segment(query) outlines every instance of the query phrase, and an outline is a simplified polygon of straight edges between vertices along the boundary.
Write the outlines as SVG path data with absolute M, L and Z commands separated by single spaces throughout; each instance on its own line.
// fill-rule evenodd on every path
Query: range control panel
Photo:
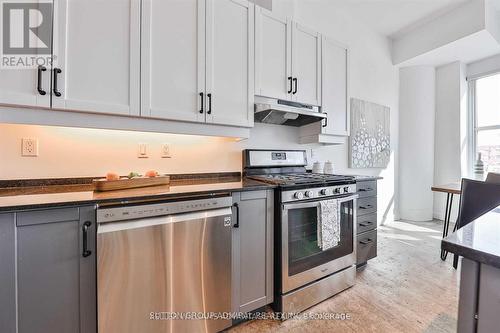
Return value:
M 297 190 L 283 191 L 281 195 L 282 198 L 281 202 L 290 202 L 310 199 L 317 198 L 323 198 L 339 196 L 339 195 L 352 194 L 356 193 L 356 184 L 350 184 L 348 185 L 331 186 L 325 187 L 320 187 L 304 189 Z
M 106 208 L 101 208 L 97 210 L 97 222 L 102 223 L 126 220 L 138 219 L 148 217 L 177 214 L 228 207 L 232 206 L 232 198 L 228 196 L 229 197 L 221 197 L 193 200 L 157 203 L 153 203 L 145 205 L 134 205 Z

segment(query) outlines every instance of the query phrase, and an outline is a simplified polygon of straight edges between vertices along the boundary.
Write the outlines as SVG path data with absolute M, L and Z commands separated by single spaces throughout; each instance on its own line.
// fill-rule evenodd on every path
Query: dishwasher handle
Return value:
M 176 214 L 160 216 L 140 218 L 140 219 L 111 222 L 99 223 L 99 225 L 97 233 L 100 234 L 108 232 L 112 232 L 133 229 L 156 226 L 161 225 L 198 220 L 214 217 L 231 216 L 232 212 L 230 207 L 216 209 Z
M 233 207 L 235 207 L 236 213 L 235 211 L 236 219 L 236 223 L 232 226 L 235 228 L 239 228 L 239 204 L 234 202 Z

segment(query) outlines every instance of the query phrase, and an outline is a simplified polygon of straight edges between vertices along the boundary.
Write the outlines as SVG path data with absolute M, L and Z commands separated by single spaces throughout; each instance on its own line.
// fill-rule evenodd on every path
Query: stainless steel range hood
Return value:
M 298 127 L 309 124 L 321 121 L 326 118 L 326 114 L 320 112 L 319 107 L 289 101 L 273 99 L 257 96 L 255 98 L 255 111 L 254 120 L 257 122 L 272 124 L 292 126 Z

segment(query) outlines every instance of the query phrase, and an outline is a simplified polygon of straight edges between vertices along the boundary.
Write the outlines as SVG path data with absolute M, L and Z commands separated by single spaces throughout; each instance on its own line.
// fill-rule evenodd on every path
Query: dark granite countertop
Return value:
M 500 268 L 500 206 L 489 212 L 467 225 L 442 240 L 442 249 L 469 259 L 475 261 Z
M 253 180 L 237 177 L 226 177 L 228 178 L 196 179 L 172 182 L 170 186 L 158 186 L 102 192 L 94 192 L 91 184 L 54 185 L 0 188 L 0 211 L 6 211 L 43 208 L 74 205 L 120 203 L 141 200 L 150 200 L 167 199 L 171 197 L 194 196 L 215 193 L 261 190 L 272 189 L 273 185 Z

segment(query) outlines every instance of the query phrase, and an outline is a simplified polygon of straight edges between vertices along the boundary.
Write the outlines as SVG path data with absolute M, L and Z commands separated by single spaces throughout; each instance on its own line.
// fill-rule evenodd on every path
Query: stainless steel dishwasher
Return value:
M 216 332 L 229 327 L 232 322 L 228 319 L 216 319 L 218 315 L 231 311 L 231 197 L 226 195 L 217 197 L 206 197 L 193 200 L 181 199 L 167 202 L 101 207 L 97 210 L 98 310 L 98 333 L 113 333 L 200 332 Z

